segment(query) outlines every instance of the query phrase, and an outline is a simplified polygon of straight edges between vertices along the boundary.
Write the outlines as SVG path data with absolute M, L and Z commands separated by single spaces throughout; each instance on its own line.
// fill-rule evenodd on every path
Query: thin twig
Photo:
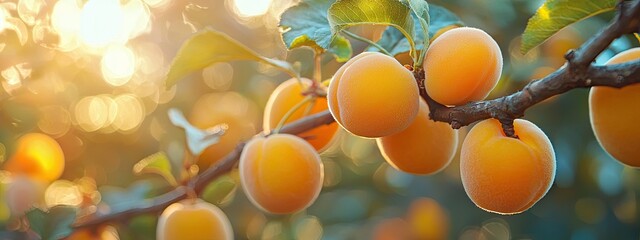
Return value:
M 360 36 L 356 34 L 345 30 L 341 32 L 352 38 L 366 43 L 377 48 L 383 53 L 389 56 L 393 56 L 392 57 L 394 56 L 381 46 L 374 42 L 366 38 Z

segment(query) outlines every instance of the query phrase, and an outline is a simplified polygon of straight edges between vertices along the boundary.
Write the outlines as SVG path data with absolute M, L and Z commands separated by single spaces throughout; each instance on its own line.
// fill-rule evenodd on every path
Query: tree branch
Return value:
M 123 211 L 110 213 L 103 215 L 94 214 L 77 220 L 72 226 L 77 229 L 86 228 L 95 228 L 101 225 L 112 222 L 121 222 L 134 216 L 146 213 L 156 213 L 160 212 L 173 203 L 187 198 L 187 193 L 189 188 L 193 189 L 199 195 L 210 182 L 220 176 L 230 172 L 237 163 L 245 143 L 239 143 L 235 149 L 214 165 L 190 180 L 187 187 L 183 186 L 177 188 L 169 192 L 139 204 L 139 205 Z M 329 124 L 335 121 L 329 111 L 327 110 L 304 118 L 283 126 L 280 132 L 290 134 L 299 134 L 322 125 Z
M 498 119 L 502 123 L 505 134 L 511 137 L 517 137 L 513 128 L 513 120 L 522 117 L 528 108 L 548 98 L 576 88 L 588 88 L 594 86 L 608 86 L 618 88 L 640 82 L 640 61 L 634 61 L 622 64 L 603 66 L 591 65 L 595 58 L 614 40 L 622 35 L 636 32 L 640 25 L 640 1 L 622 2 L 619 6 L 618 16 L 606 27 L 600 33 L 595 35 L 578 49 L 569 51 L 566 56 L 567 64 L 544 78 L 530 82 L 521 91 L 496 99 L 469 103 L 465 105 L 450 107 L 438 103 L 428 96 L 424 84 L 424 74 L 421 69 L 416 75 L 421 95 L 429 104 L 431 120 L 449 123 L 455 129 L 469 125 L 477 121 L 492 118 Z
M 586 88 L 594 86 L 607 86 L 619 88 L 632 84 L 640 82 L 640 61 L 635 61 L 622 64 L 603 66 L 595 66 L 590 63 L 615 39 L 625 34 L 637 31 L 640 25 L 640 1 L 619 4 L 619 14 L 611 24 L 575 51 L 570 51 L 567 55 L 568 64 L 544 78 L 529 83 L 522 90 L 507 96 L 491 100 L 475 102 L 460 106 L 452 107 L 445 106 L 436 102 L 428 96 L 424 87 L 424 73 L 421 69 L 415 72 L 421 95 L 428 103 L 430 110 L 430 117 L 436 121 L 446 122 L 456 129 L 484 119 L 495 118 L 500 120 L 507 135 L 516 137 L 513 128 L 513 120 L 523 116 L 526 109 L 550 97 L 555 96 L 576 88 Z M 233 169 L 237 163 L 245 143 L 241 143 L 231 152 L 216 164 L 192 179 L 187 186 L 179 187 L 169 192 L 144 202 L 139 205 L 128 210 L 101 215 L 93 215 L 77 220 L 72 226 L 77 229 L 86 228 L 94 228 L 106 223 L 120 221 L 140 214 L 160 212 L 172 203 L 185 199 L 189 188 L 193 189 L 197 193 L 201 193 L 208 183 Z M 296 134 L 301 133 L 325 124 L 335 122 L 328 110 L 301 119 L 286 125 L 281 129 L 281 133 Z

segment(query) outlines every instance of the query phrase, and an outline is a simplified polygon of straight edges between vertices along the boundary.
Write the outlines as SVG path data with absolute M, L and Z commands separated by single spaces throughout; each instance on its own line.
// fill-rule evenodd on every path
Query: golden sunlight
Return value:
M 101 47 L 117 41 L 127 40 L 126 37 L 122 40 L 122 34 L 124 27 L 124 12 L 118 0 L 89 0 L 84 6 L 82 10 L 80 25 L 80 36 L 84 43 L 93 47 Z
M 107 49 L 102 58 L 101 65 L 101 69 L 104 80 L 109 84 L 113 86 L 121 86 L 129 82 L 135 71 L 136 65 L 136 58 L 134 53 L 128 48 L 124 46 L 114 46 Z
M 234 9 L 237 14 L 242 17 L 251 17 L 258 16 L 266 14 L 272 4 L 272 0 L 233 0 Z

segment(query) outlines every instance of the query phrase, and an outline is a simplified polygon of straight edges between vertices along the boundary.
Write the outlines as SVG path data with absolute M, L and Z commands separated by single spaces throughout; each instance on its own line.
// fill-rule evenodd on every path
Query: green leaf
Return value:
M 224 124 L 220 124 L 204 130 L 197 128 L 189 123 L 184 116 L 182 112 L 176 109 L 170 109 L 168 113 L 170 121 L 176 126 L 183 128 L 185 131 L 187 145 L 192 154 L 198 155 L 208 147 L 219 142 L 220 141 L 220 137 L 224 134 L 228 127 L 228 125 Z
M 154 173 L 159 175 L 163 177 L 168 182 L 173 186 L 177 186 L 178 184 L 175 177 L 172 172 L 172 168 L 171 161 L 168 157 L 164 152 L 157 152 L 141 160 L 133 166 L 133 172 L 138 175 L 146 173 Z
M 292 65 L 285 61 L 272 59 L 262 56 L 225 34 L 211 29 L 206 29 L 197 33 L 185 42 L 178 52 L 171 65 L 165 81 L 167 88 L 175 85 L 177 81 L 194 71 L 202 69 L 214 63 L 244 60 L 249 60 L 256 61 L 271 65 L 285 72 L 293 77 L 298 77 L 298 73 L 294 69 Z
M 415 31 L 417 32 L 428 33 L 430 17 L 429 12 L 429 4 L 424 0 L 407 0 L 408 3 L 414 14 L 414 25 L 418 25 L 419 26 L 421 31 Z M 416 22 L 417 19 L 417 24 Z
M 235 183 L 234 179 L 227 174 L 213 181 L 207 185 L 202 193 L 202 198 L 208 202 L 218 205 L 223 203 L 233 197 L 233 194 L 237 188 L 236 181 Z
M 435 36 L 438 31 L 446 27 L 453 26 L 453 25 L 458 26 L 464 26 L 464 24 L 459 18 L 459 17 L 447 9 L 438 5 L 430 4 L 429 7 L 430 22 L 429 29 L 429 36 Z
M 286 10 L 281 17 L 280 26 L 283 30 L 282 37 L 287 48 L 292 49 L 305 46 L 327 50 L 333 54 L 338 62 L 342 62 L 346 61 L 351 57 L 352 53 L 350 42 L 342 36 L 338 35 L 334 38 L 332 38 L 331 28 L 327 19 L 327 11 L 331 5 L 336 1 L 333 0 L 306 0 Z
M 334 35 L 347 28 L 355 25 L 366 24 L 390 25 L 397 29 L 408 41 L 409 46 L 413 53 L 416 49 L 414 39 L 414 21 L 410 7 L 397 0 L 339 0 L 329 8 L 328 17 L 331 28 Z
M 26 217 L 28 218 L 31 229 L 36 233 L 44 240 L 57 240 L 65 237 L 71 234 L 73 230 L 70 225 L 75 221 L 76 215 L 76 208 L 65 206 L 54 206 L 46 212 L 36 208 L 26 213 Z
M 428 14 L 430 18 L 428 30 L 429 30 L 428 36 L 434 36 L 437 32 L 439 30 L 445 27 L 453 25 L 463 26 L 464 25 L 460 19 L 454 14 L 445 8 L 434 4 L 430 4 L 428 9 L 429 13 Z M 382 37 L 378 42 L 378 44 L 389 51 L 393 56 L 410 51 L 410 45 L 402 33 L 394 28 L 389 28 L 384 33 Z M 421 27 L 419 24 L 419 20 L 416 15 L 412 14 L 415 24 L 415 28 L 414 29 L 416 33 L 415 39 L 416 45 L 416 49 L 420 50 L 424 49 L 425 36 L 424 35 Z M 376 47 L 370 47 L 367 51 L 376 51 Z
M 148 197 L 152 193 L 154 186 L 154 182 L 147 180 L 142 180 L 131 183 L 127 189 L 114 186 L 100 186 L 99 190 L 102 202 L 108 205 L 112 213 L 124 211 L 137 207 L 150 205 Z
M 592 16 L 609 11 L 614 10 L 618 0 L 601 0 L 597 1 L 591 0 L 547 0 L 536 12 L 533 17 L 530 18 L 522 37 L 521 53 L 525 54 L 532 49 L 542 43 L 554 34 L 563 28 L 571 24 Z

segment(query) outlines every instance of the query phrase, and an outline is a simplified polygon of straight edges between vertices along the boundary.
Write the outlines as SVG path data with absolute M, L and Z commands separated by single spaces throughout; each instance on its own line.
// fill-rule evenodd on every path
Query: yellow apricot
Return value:
M 257 133 L 255 125 L 257 122 L 257 111 L 253 102 L 238 93 L 232 92 L 202 95 L 194 105 L 189 120 L 194 126 L 202 129 L 206 129 L 221 124 L 227 124 L 228 127 L 218 143 L 211 145 L 200 154 L 198 158 L 197 164 L 201 169 L 205 169 L 214 164 L 229 153 L 234 150 L 239 143 L 247 140 Z
M 304 100 L 305 96 L 301 95 L 311 84 L 311 80 L 302 77 L 302 86 L 297 79 L 291 79 L 284 82 L 277 87 L 271 95 L 266 105 L 263 121 L 263 128 L 267 131 L 271 130 L 277 127 L 284 115 L 293 107 Z M 316 150 L 320 151 L 324 150 L 335 137 L 338 129 L 338 124 L 334 123 L 327 125 L 323 125 L 297 135 L 303 138 L 313 146 Z M 303 105 L 291 115 L 285 123 L 293 122 L 300 119 L 306 115 L 303 114 L 313 114 L 328 110 L 327 99 L 318 97 L 310 102 Z M 309 111 L 306 109 L 310 107 Z
M 539 128 L 529 121 L 518 119 L 514 121 L 515 132 L 519 139 L 508 137 L 504 134 L 500 122 L 494 119 L 489 119 L 480 122 L 471 129 L 462 145 L 460 164 L 461 178 L 466 193 L 477 206 L 487 211 L 502 214 L 516 214 L 527 210 L 543 197 L 550 188 L 553 182 L 556 168 L 555 156 L 552 145 L 547 137 Z
M 401 171 L 414 174 L 433 174 L 445 168 L 451 161 L 456 151 L 458 138 L 457 132 L 450 127 L 447 123 L 432 121 L 429 117 L 429 109 L 425 101 L 421 99 L 418 115 L 410 126 L 404 130 L 398 133 L 376 139 L 378 146 L 386 161 L 395 168 Z
M 57 141 L 47 135 L 39 133 L 29 133 L 20 137 L 17 141 L 17 149 L 9 161 L 4 166 L 6 170 L 15 174 L 23 174 L 34 179 L 46 182 L 50 182 L 59 178 L 63 173 L 65 165 L 65 159 L 63 151 Z
M 233 239 L 233 232 L 231 224 L 223 211 L 214 205 L 199 199 L 187 199 L 172 204 L 165 209 L 159 218 L 156 232 L 158 240 L 177 240 L 181 239 L 204 240 L 218 239 L 223 240 Z
M 377 52 L 365 52 L 353 58 L 343 65 L 336 73 L 329 86 L 327 97 L 330 111 L 335 119 L 344 129 L 358 136 L 372 138 L 385 136 L 400 132 L 409 126 L 417 114 L 419 106 L 419 96 L 417 84 L 412 73 L 404 67 L 393 58 Z
M 640 84 L 634 84 L 618 89 L 604 86 L 592 87 L 590 91 L 589 102 L 591 126 L 598 141 L 603 148 L 612 156 L 619 161 L 629 166 L 636 167 L 640 167 L 640 146 L 637 141 L 640 137 L 640 96 Z M 633 48 L 618 54 L 609 60 L 606 64 L 617 64 L 640 59 L 640 48 Z
M 483 100 L 496 85 L 501 75 L 503 61 L 500 48 L 493 38 L 483 30 L 467 27 L 460 27 L 446 31 L 432 42 L 427 51 L 423 64 L 425 75 L 425 84 L 427 93 L 437 102 L 447 105 L 462 105 L 472 101 Z
M 245 193 L 254 205 L 266 212 L 277 214 L 285 214 L 294 213 L 304 209 L 313 203 L 319 194 L 324 179 L 323 165 L 318 154 L 310 144 L 297 136 L 286 134 L 275 134 L 267 137 L 257 137 L 248 142 L 240 156 L 239 165 L 240 180 Z
M 448 235 L 450 226 L 450 221 L 448 213 L 438 202 L 430 198 L 419 198 L 412 202 L 408 209 L 406 218 L 416 239 L 430 239 L 434 240 L 443 239 L 448 239 Z

